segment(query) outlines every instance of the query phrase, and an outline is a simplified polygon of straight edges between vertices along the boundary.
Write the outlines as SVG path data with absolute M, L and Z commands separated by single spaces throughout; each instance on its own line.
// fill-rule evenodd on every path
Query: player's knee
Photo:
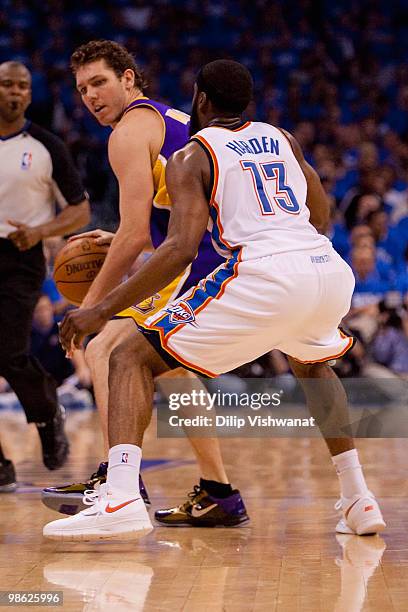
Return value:
M 310 378 L 320 378 L 326 372 L 324 371 L 331 368 L 327 363 L 302 363 L 297 361 L 292 358 L 289 358 L 290 367 L 297 378 L 303 379 Z
M 326 361 L 321 363 L 308 364 L 308 370 L 307 370 L 309 378 L 327 378 L 332 376 L 332 372 L 331 367 Z
M 100 333 L 88 343 L 85 352 L 85 357 L 88 367 L 93 368 L 97 365 L 108 360 L 112 350 L 122 342 L 126 337 L 135 336 L 134 329 L 134 325 L 130 325 L 128 319 L 118 319 L 110 321 Z
M 99 338 L 100 334 L 90 341 L 87 345 L 85 349 L 85 360 L 89 368 L 93 368 L 96 363 L 107 356 L 105 343 Z
M 134 337 L 127 338 L 118 343 L 111 351 L 109 359 L 109 371 L 111 372 L 118 369 L 142 364 L 144 359 L 143 351 L 140 347 L 139 339 L 137 333 Z

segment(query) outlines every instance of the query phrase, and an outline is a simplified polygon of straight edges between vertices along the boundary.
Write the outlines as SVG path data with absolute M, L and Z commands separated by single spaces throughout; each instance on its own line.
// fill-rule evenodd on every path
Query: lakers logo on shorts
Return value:
M 154 295 L 148 298 L 142 302 L 132 307 L 134 308 L 134 309 L 143 314 L 146 314 L 155 310 L 155 307 L 154 302 L 160 299 L 160 294 L 154 294 Z
M 187 302 L 183 300 L 165 309 L 170 315 L 170 323 L 176 324 L 187 323 L 194 324 L 195 319 L 195 315 L 191 307 Z

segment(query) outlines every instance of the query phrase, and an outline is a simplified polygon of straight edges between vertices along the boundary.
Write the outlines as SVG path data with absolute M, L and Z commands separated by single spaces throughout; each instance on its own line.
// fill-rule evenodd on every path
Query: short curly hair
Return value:
M 71 56 L 70 66 L 75 75 L 78 68 L 92 62 L 104 59 L 109 68 L 111 68 L 120 79 L 126 69 L 130 69 L 135 73 L 135 86 L 142 90 L 147 86 L 147 83 L 142 70 L 137 65 L 132 55 L 127 51 L 125 47 L 114 41 L 108 40 L 93 40 L 78 47 Z
M 243 113 L 251 100 L 253 93 L 253 80 L 249 71 L 244 65 L 232 60 L 219 59 L 211 62 L 203 66 L 197 76 L 196 80 L 198 91 L 202 91 L 206 93 L 210 100 L 219 111 L 233 113 Z

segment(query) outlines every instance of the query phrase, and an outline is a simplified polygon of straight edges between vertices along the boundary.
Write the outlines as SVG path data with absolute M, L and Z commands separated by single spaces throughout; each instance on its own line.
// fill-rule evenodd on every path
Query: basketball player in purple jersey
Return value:
M 76 78 L 77 89 L 85 105 L 101 124 L 113 128 L 108 145 L 109 161 L 119 183 L 119 199 L 120 223 L 114 238 L 99 230 L 80 235 L 94 236 L 101 242 L 111 242 L 109 252 L 98 276 L 92 285 L 81 307 L 88 308 L 99 302 L 121 282 L 140 253 L 152 241 L 155 248 L 166 239 L 171 203 L 165 183 L 165 166 L 170 155 L 185 145 L 189 136 L 189 115 L 147 98 L 142 92 L 146 82 L 131 55 L 117 43 L 110 41 L 91 41 L 77 49 L 72 56 L 71 65 Z M 203 238 L 196 258 L 163 290 L 150 296 L 142 304 L 134 305 L 117 314 L 87 346 L 86 359 L 91 369 L 96 399 L 107 449 L 107 427 L 109 356 L 114 347 L 135 332 L 135 324 L 142 324 L 147 317 L 164 308 L 167 302 L 194 285 L 223 260 L 213 249 L 209 234 Z M 238 491 L 232 489 L 225 472 L 217 438 L 191 438 L 191 443 L 196 455 L 201 474 L 200 484 L 180 507 L 156 511 L 156 519 L 166 524 L 191 524 L 196 525 L 219 524 L 234 525 L 249 519 Z M 107 462 L 103 462 L 98 471 L 88 482 L 44 489 L 42 499 L 46 505 L 65 514 L 73 514 L 83 508 L 83 493 L 106 481 Z M 191 512 L 195 505 L 210 494 L 219 500 L 214 509 L 198 519 Z M 188 389 L 188 380 L 193 376 L 195 389 L 199 383 L 191 372 L 180 369 L 176 372 L 177 378 L 184 377 L 183 391 Z M 146 502 L 150 503 L 141 479 L 140 491 Z

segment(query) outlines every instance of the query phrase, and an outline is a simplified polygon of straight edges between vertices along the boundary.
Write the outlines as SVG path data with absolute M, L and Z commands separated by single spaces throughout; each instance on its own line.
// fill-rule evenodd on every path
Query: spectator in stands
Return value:
M 368 215 L 372 212 L 381 209 L 382 205 L 381 197 L 374 193 L 364 192 L 356 195 L 352 198 L 344 213 L 346 224 L 349 231 L 356 225 L 359 224 L 366 223 Z
M 383 208 L 371 211 L 367 216 L 367 225 L 370 229 L 376 245 L 378 259 L 386 263 L 391 265 L 396 269 L 402 257 L 403 247 L 403 242 L 397 229 L 389 225 L 389 217 Z
M 364 246 L 358 245 L 352 249 L 351 256 L 351 264 L 356 280 L 355 297 L 361 294 L 367 294 L 367 296 L 375 296 L 375 300 L 379 301 L 386 293 L 392 289 L 392 278 L 390 268 L 381 266 L 377 258 L 376 248 L 368 245 Z
M 377 261 L 375 247 L 370 245 L 362 246 L 357 245 L 352 248 L 351 255 L 351 264 L 356 280 L 356 284 L 355 291 L 353 296 L 351 309 L 346 319 L 349 325 L 358 331 L 361 335 L 363 342 L 367 342 L 371 340 L 377 329 L 378 304 L 384 297 L 386 293 L 392 289 L 391 274 L 389 268 L 385 268 Z
M 367 246 L 375 248 L 375 240 L 371 228 L 366 224 L 360 224 L 353 227 L 349 235 L 349 241 L 351 247 L 362 247 Z
M 408 245 L 406 245 L 404 256 L 403 260 L 399 262 L 398 272 L 395 285 L 397 291 L 399 291 L 404 302 L 408 307 Z
M 396 374 L 408 376 L 408 316 L 407 311 L 402 309 L 398 310 L 394 308 L 387 308 L 384 302 L 380 303 L 380 326 L 378 332 L 373 341 L 372 348 L 372 357 L 379 363 L 389 368 Z

